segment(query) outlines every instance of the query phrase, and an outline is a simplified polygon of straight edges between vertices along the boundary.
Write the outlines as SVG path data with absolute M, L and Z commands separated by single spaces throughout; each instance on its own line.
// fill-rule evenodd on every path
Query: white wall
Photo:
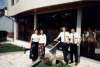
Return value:
M 10 32 L 13 32 L 13 29 L 12 20 L 8 19 L 9 18 L 2 16 L 4 17 L 0 17 L 0 32 L 2 30 Z
M 80 1 L 82 0 L 18 0 L 20 1 L 13 6 L 11 6 L 11 0 L 8 0 L 8 16 L 10 16 L 15 15 L 24 11 L 26 11 L 32 9 L 44 7 L 48 6 L 61 4 L 73 2 Z

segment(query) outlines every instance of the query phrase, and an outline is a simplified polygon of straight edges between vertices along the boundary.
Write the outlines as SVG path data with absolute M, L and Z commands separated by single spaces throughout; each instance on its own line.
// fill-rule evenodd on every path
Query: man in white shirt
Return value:
M 70 38 L 70 45 L 71 57 L 70 56 L 71 60 L 71 63 L 73 63 L 73 54 L 75 57 L 75 65 L 79 64 L 78 63 L 78 45 L 80 42 L 80 36 L 77 32 L 76 33 L 74 29 L 71 29 Z
M 61 38 L 61 42 L 63 53 L 65 62 L 66 62 L 67 65 L 68 63 L 68 57 L 67 59 L 68 54 L 69 42 L 69 32 L 67 32 L 65 27 L 62 27 L 62 32 L 60 32 L 60 33 L 56 39 L 54 40 L 56 41 Z

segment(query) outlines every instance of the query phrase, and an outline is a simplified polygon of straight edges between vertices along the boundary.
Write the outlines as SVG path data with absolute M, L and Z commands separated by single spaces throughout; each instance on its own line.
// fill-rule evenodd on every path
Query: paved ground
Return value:
M 29 58 L 29 52 L 25 52 L 27 53 L 25 55 L 24 52 L 14 52 L 10 53 L 0 53 L 0 67 L 31 67 L 32 63 L 30 59 Z M 97 61 L 83 57 L 81 57 L 79 65 L 77 67 L 100 67 L 100 61 Z M 29 48 L 30 47 L 28 42 L 21 41 L 19 40 L 15 40 L 14 42 L 12 41 L 8 41 L 3 43 L 11 43 L 22 47 Z M 71 66 L 75 67 L 74 65 Z
M 31 67 L 32 63 L 30 59 L 29 58 L 29 53 L 28 51 L 25 55 L 23 52 L 14 52 L 10 53 L 1 53 L 0 56 L 0 67 Z M 100 62 L 98 61 L 92 60 L 87 58 L 81 57 L 81 61 L 79 65 L 77 67 L 100 67 Z M 75 67 L 74 65 L 71 66 Z
M 100 67 L 100 61 L 93 60 L 88 58 L 82 57 L 80 58 L 80 62 L 78 66 L 79 67 Z
M 13 52 L 11 53 L 0 54 L 0 67 L 31 67 L 31 63 L 32 64 L 30 59 L 29 58 L 28 54 L 29 55 L 28 53 L 24 54 L 24 52 Z

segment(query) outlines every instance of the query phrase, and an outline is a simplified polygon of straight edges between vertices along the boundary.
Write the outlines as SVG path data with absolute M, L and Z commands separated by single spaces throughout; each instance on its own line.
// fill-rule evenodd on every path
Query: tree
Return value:
M 0 9 L 0 17 L 4 16 L 5 12 L 5 10 L 4 9 Z

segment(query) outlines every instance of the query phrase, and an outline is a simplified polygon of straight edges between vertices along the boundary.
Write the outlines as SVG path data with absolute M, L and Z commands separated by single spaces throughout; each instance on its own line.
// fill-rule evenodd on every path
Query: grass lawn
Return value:
M 2 44 L 0 47 L 0 53 L 13 52 L 20 51 L 24 51 L 24 48 L 20 47 L 17 46 L 9 43 L 5 44 Z
M 48 65 L 41 63 L 40 63 L 35 67 L 72 67 L 69 65 L 64 65 L 60 64 L 54 65 Z

